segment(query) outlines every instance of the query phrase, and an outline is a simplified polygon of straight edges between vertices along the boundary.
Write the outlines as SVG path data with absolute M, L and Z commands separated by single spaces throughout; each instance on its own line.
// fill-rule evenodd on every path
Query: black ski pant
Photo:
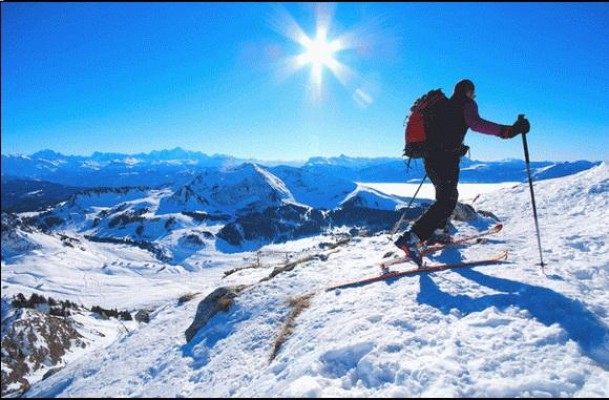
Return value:
M 424 158 L 424 164 L 426 172 L 434 186 L 436 194 L 436 201 L 425 211 L 421 217 L 416 220 L 411 229 L 422 241 L 426 240 L 433 234 L 434 230 L 439 228 L 443 229 L 446 225 L 448 219 L 456 207 L 458 199 L 458 192 L 457 188 L 459 179 L 459 169 L 460 157 L 458 153 L 443 153 L 435 153 Z

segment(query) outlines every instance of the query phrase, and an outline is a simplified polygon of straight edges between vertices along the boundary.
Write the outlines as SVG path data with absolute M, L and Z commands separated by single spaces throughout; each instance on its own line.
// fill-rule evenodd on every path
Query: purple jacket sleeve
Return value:
M 468 127 L 475 131 L 482 133 L 492 135 L 499 136 L 501 135 L 501 131 L 504 126 L 499 124 L 482 119 L 479 115 L 477 103 L 474 100 L 465 104 L 464 113 L 466 123 Z

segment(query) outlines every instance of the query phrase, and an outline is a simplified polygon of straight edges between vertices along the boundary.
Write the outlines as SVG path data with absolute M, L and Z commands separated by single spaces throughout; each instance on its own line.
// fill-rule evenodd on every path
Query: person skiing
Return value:
M 469 148 L 462 143 L 469 128 L 480 133 L 492 135 L 505 139 L 509 139 L 529 131 L 530 125 L 526 118 L 520 118 L 511 126 L 499 124 L 482 119 L 478 112 L 478 106 L 475 100 L 475 86 L 471 80 L 463 79 L 455 85 L 454 92 L 441 113 L 437 133 L 428 139 L 428 151 L 423 158 L 425 170 L 434 185 L 436 196 L 435 202 L 411 225 L 410 229 L 403 233 L 394 243 L 399 248 L 407 254 L 418 266 L 422 268 L 421 244 L 431 237 L 436 229 L 444 229 L 448 219 L 456 207 L 458 199 L 459 164 L 461 158 Z

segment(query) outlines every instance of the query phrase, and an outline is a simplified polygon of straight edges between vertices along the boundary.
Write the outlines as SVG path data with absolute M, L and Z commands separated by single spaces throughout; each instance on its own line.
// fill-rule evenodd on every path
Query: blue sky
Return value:
M 134 153 L 178 147 L 190 150 L 265 160 L 302 160 L 312 156 L 400 157 L 403 149 L 403 120 L 413 99 L 432 88 L 443 88 L 449 95 L 457 81 L 466 77 L 475 81 L 481 117 L 500 123 L 512 124 L 520 112 L 526 114 L 533 126 L 528 138 L 532 160 L 609 160 L 609 5 L 605 3 L 351 3 L 347 4 L 277 3 L 2 3 L 2 153 L 31 154 L 46 147 L 65 154 L 90 155 L 93 151 Z M 472 147 L 472 159 L 488 160 L 523 157 L 522 140 L 503 140 L 469 131 L 465 142 Z M 322 78 L 315 74 L 307 48 L 296 40 L 298 29 L 314 42 L 323 26 L 327 26 L 325 42 L 341 43 L 317 64 Z M 294 69 L 293 60 L 302 62 Z

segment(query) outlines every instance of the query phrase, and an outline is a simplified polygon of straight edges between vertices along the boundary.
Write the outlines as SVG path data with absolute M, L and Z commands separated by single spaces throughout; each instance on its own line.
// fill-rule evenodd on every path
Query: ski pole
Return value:
M 531 195 L 533 212 L 536 230 L 537 239 L 542 270 L 545 265 L 543 261 L 542 249 L 540 236 L 540 232 L 537 213 L 534 194 L 533 185 L 530 168 L 530 161 L 527 142 L 526 137 L 526 133 L 522 133 L 523 145 L 528 177 L 529 184 Z M 520 114 L 518 118 L 519 120 L 524 118 L 524 114 Z
M 423 184 L 427 177 L 427 174 L 425 174 L 414 195 L 411 199 L 406 209 L 409 209 L 411 205 L 416 197 Z M 395 224 L 393 229 L 390 235 L 392 237 L 397 231 L 399 227 L 405 218 L 406 212 L 404 212 L 396 224 Z

